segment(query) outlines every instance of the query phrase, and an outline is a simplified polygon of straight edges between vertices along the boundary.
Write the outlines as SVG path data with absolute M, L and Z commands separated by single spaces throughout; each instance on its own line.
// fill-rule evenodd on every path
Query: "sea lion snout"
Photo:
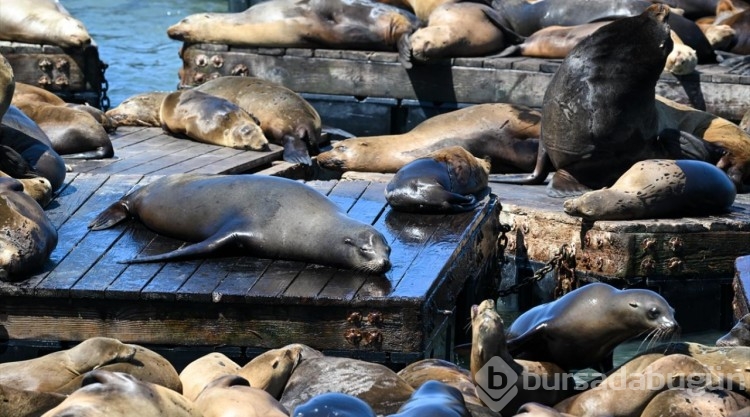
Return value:
M 670 11 L 670 7 L 664 4 L 660 3 L 655 3 L 647 8 L 646 11 L 656 20 L 660 22 L 664 22 L 668 18 Z

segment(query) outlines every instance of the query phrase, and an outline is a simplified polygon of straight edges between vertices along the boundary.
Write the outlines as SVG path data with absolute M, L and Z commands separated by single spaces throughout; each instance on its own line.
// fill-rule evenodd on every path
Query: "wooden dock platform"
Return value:
M 94 336 L 107 336 L 148 346 L 193 348 L 192 359 L 208 350 L 233 348 L 235 356 L 256 354 L 262 350 L 298 342 L 332 353 L 403 365 L 422 357 L 449 357 L 455 338 L 454 328 L 468 318 L 468 306 L 498 287 L 494 271 L 500 203 L 491 195 L 478 209 L 464 214 L 424 216 L 394 212 L 385 204 L 384 184 L 361 181 L 316 181 L 308 182 L 355 218 L 372 224 L 386 236 L 392 248 L 393 269 L 384 275 L 371 275 L 298 262 L 261 259 L 235 255 L 177 262 L 128 265 L 120 262 L 141 255 L 172 251 L 184 243 L 157 235 L 135 221 L 94 233 L 86 228 L 95 215 L 136 186 L 152 181 L 158 175 L 119 172 L 106 175 L 96 170 L 70 174 L 63 189 L 45 211 L 59 232 L 59 242 L 42 271 L 21 282 L 0 284 L 0 336 L 13 345 L 75 342 Z

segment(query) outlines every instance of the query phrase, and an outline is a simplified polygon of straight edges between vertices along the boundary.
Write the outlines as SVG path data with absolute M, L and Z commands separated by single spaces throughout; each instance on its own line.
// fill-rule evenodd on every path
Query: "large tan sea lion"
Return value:
M 3 220 L 0 230 L 0 281 L 18 281 L 27 278 L 30 273 L 42 267 L 57 244 L 57 231 L 44 212 L 41 206 L 31 197 L 23 192 L 23 186 L 17 179 L 0 177 L 0 216 Z M 3 364 L 0 364 L 0 384 L 4 384 L 2 372 Z
M 235 375 L 241 367 L 227 356 L 219 352 L 212 352 L 197 359 L 188 364 L 179 374 L 182 387 L 182 394 L 189 400 L 194 400 L 207 385 L 220 377 L 228 375 Z
M 136 126 L 157 127 L 161 126 L 161 121 L 159 115 L 161 105 L 165 97 L 172 93 L 163 91 L 153 91 L 155 92 L 140 93 L 127 98 L 114 108 L 107 111 L 106 115 L 112 119 L 117 126 Z
M 288 417 L 288 411 L 272 396 L 264 390 L 250 386 L 249 382 L 240 376 L 232 375 L 227 375 L 218 378 L 206 386 L 194 401 L 195 407 L 206 417 Z
M 12 386 L 4 385 L 0 384 L 0 417 L 37 417 L 61 403 L 67 396 L 55 393 L 19 389 Z
M 190 43 L 212 43 L 260 47 L 317 48 L 363 49 L 370 50 L 393 50 L 400 37 L 414 30 L 418 24 L 417 18 L 411 13 L 393 6 L 366 0 L 276 0 L 255 4 L 241 13 L 203 13 L 191 15 L 168 28 L 167 33 L 170 38 Z
M 84 417 L 203 417 L 199 410 L 188 400 L 179 393 L 156 384 L 141 381 L 126 373 L 95 370 L 90 372 L 83 378 L 82 387 L 75 391 L 59 405 L 45 413 L 42 417 L 65 417 L 69 416 Z
M 299 344 L 291 344 L 280 348 L 269 350 L 255 357 L 250 361 L 239 369 L 236 374 L 246 379 L 252 386 L 266 391 L 275 398 L 280 398 L 285 386 L 298 363 L 304 358 L 323 357 L 322 353 L 305 345 Z
M 165 97 L 160 108 L 159 116 L 163 129 L 172 133 L 183 134 L 195 141 L 244 150 L 264 151 L 268 149 L 268 141 L 260 128 L 258 119 L 228 100 L 196 90 L 182 90 L 170 94 Z
M 224 76 L 207 82 L 197 87 L 199 91 L 229 100 L 257 118 L 266 137 L 271 142 L 284 147 L 283 160 L 296 163 L 311 164 L 310 154 L 318 154 L 321 140 L 321 120 L 317 111 L 300 95 L 280 84 L 258 78 L 235 76 Z
M 309 186 L 289 179 L 269 176 L 181 174 L 163 177 L 125 196 L 98 215 L 89 226 L 93 230 L 109 228 L 133 215 L 150 229 L 161 234 L 194 243 L 165 254 L 136 258 L 127 262 L 152 262 L 207 255 L 231 246 L 241 246 L 250 256 L 311 262 L 378 274 L 386 272 L 391 266 L 389 259 L 390 248 L 382 234 L 371 226 L 348 217 L 330 200 Z
M 477 158 L 489 158 L 492 171 L 497 173 L 520 172 L 529 172 L 534 169 L 537 153 L 541 116 L 539 112 L 526 106 L 500 103 L 474 105 L 429 118 L 406 133 L 390 135 L 353 138 L 338 142 L 328 151 L 321 153 L 317 159 L 321 167 L 338 171 L 358 171 L 394 173 L 406 164 L 418 158 L 423 157 L 434 151 L 452 146 L 461 146 Z
M 0 40 L 38 44 L 46 44 L 64 47 L 81 47 L 91 43 L 91 39 L 83 23 L 71 16 L 58 1 L 50 0 L 0 0 Z

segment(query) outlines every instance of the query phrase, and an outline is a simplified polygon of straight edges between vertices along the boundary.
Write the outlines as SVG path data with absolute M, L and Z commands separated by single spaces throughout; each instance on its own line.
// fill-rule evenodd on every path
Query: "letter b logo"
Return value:
M 499 357 L 495 356 L 488 361 L 477 373 L 475 377 L 477 385 L 477 393 L 481 400 L 492 410 L 499 413 L 518 393 L 518 388 L 516 384 L 518 380 L 518 376 L 512 368 L 504 361 Z

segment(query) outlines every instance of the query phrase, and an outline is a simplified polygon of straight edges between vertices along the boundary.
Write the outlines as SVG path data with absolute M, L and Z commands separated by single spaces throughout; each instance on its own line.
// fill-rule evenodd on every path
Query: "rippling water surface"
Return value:
M 170 0 L 60 0 L 70 13 L 83 22 L 98 46 L 100 59 L 109 65 L 104 76 L 110 84 L 108 93 L 112 108 L 131 95 L 149 91 L 164 90 L 175 90 L 178 83 L 178 71 L 182 65 L 178 53 L 182 43 L 169 38 L 166 33 L 167 28 L 188 15 L 201 12 L 227 12 L 228 0 L 192 0 L 188 1 Z

